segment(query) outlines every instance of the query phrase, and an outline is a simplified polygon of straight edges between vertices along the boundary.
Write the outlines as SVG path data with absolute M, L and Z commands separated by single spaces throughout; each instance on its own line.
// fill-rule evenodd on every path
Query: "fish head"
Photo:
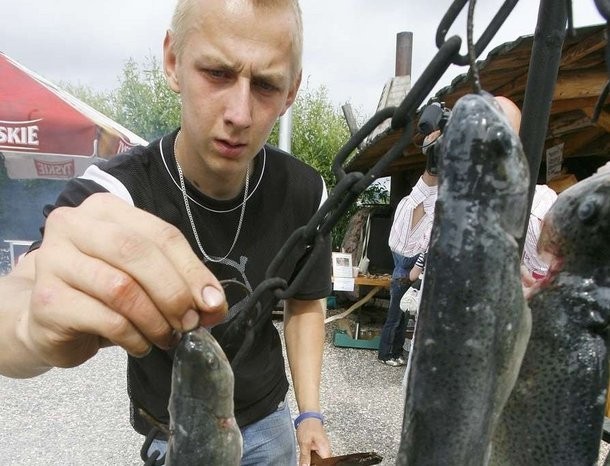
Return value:
M 229 362 L 223 350 L 209 331 L 201 327 L 185 333 L 177 347 L 174 356 L 172 383 L 172 391 L 187 397 L 199 400 L 219 416 L 233 417 L 233 402 L 234 376 Z
M 596 265 L 609 267 L 610 263 L 610 173 L 600 173 L 584 179 L 561 193 L 549 210 L 544 219 L 538 247 L 543 252 L 553 255 L 552 263 L 560 264 L 559 268 L 577 268 L 581 265 L 590 269 Z
M 444 131 L 440 152 L 439 198 L 446 190 L 466 201 L 475 208 L 479 206 L 487 213 L 493 216 L 491 220 L 498 223 L 514 237 L 521 237 L 527 216 L 527 205 L 529 182 L 529 169 L 519 137 L 513 129 L 511 123 L 496 100 L 489 93 L 465 95 L 457 101 Z

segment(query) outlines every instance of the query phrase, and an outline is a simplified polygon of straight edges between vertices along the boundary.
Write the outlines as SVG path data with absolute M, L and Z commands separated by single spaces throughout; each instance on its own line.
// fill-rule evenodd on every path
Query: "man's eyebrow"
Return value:
M 196 64 L 199 66 L 208 67 L 221 67 L 231 69 L 235 67 L 235 65 L 225 58 L 223 54 L 218 52 L 214 50 L 210 50 L 197 53 L 194 59 Z
M 199 65 L 209 69 L 210 67 L 215 68 L 226 71 L 232 71 L 236 72 L 239 71 L 239 67 L 228 62 L 218 57 L 210 56 L 202 56 L 198 61 Z
M 288 80 L 288 76 L 283 73 L 279 72 L 254 72 L 252 76 L 252 81 L 259 82 L 263 82 L 273 84 L 279 86 L 285 84 Z
M 207 56 L 202 56 L 199 62 L 200 66 L 207 68 L 214 68 L 223 71 L 234 73 L 240 73 L 244 66 L 242 65 L 233 64 L 218 57 L 209 55 Z M 263 70 L 253 72 L 251 79 L 256 82 L 265 82 L 280 86 L 288 82 L 290 76 L 280 71 L 275 71 L 271 70 L 267 71 Z

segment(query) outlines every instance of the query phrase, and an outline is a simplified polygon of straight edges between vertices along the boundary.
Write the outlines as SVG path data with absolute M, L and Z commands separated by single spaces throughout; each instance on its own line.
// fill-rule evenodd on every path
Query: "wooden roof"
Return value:
M 557 82 L 555 88 L 546 140 L 545 149 L 564 142 L 564 161 L 568 162 L 571 157 L 594 156 L 608 159 L 610 150 L 610 105 L 605 105 L 596 124 L 590 122 L 595 106 L 608 78 L 605 62 L 605 25 L 597 25 L 575 29 L 574 36 L 567 35 L 563 47 Z M 522 109 L 533 39 L 533 35 L 519 37 L 515 41 L 502 44 L 491 51 L 485 60 L 478 62 L 481 81 L 483 89 L 495 95 L 503 95 L 510 98 Z M 347 171 L 366 171 L 390 148 L 400 135 L 399 131 L 386 130 L 360 151 L 348 166 Z M 421 135 L 416 134 L 405 156 L 394 162 L 382 176 L 393 175 L 404 171 L 423 170 L 425 160 L 418 146 L 422 141 Z M 451 108 L 460 97 L 472 91 L 472 86 L 465 73 L 454 79 L 450 85 L 438 91 L 435 96 Z

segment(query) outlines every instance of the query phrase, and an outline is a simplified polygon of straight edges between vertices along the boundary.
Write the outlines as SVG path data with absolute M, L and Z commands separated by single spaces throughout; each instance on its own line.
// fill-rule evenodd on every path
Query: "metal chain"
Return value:
M 382 109 L 370 118 L 341 148 L 333 161 L 332 170 L 337 182 L 324 203 L 306 225 L 294 231 L 269 265 L 264 280 L 257 286 L 247 301 L 244 308 L 228 325 L 224 333 L 219 336 L 219 341 L 226 350 L 233 367 L 237 366 L 249 349 L 262 325 L 270 318 L 273 307 L 280 300 L 292 297 L 305 279 L 318 256 L 324 252 L 325 237 L 363 191 L 378 178 L 393 161 L 403 156 L 404 149 L 411 143 L 413 132 L 413 121 L 417 110 L 451 64 L 468 65 L 471 59 L 478 57 L 498 31 L 519 0 L 506 0 L 473 48 L 475 57 L 461 56 L 459 52 L 462 41 L 457 35 L 445 40 L 447 32 L 468 0 L 455 0 L 439 24 L 436 38 L 438 51 L 399 106 Z M 354 161 L 358 156 L 350 157 L 379 124 L 391 118 L 391 129 L 403 131 L 400 138 L 374 166 L 365 173 L 355 172 L 345 173 L 345 161 Z M 288 278 L 277 276 L 282 264 L 288 259 L 289 252 L 300 250 L 301 255 Z
M 607 44 L 605 50 L 606 67 L 609 78 L 604 87 L 597 102 L 591 119 L 593 123 L 597 123 L 598 120 L 604 105 L 610 92 L 610 44 Z M 610 35 L 610 0 L 595 0 L 595 4 L 599 12 L 606 21 L 606 34 Z

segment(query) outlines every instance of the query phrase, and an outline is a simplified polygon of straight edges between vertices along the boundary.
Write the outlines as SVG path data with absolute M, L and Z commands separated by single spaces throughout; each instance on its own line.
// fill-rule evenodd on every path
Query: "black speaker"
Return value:
M 367 255 L 370 261 L 369 266 L 369 273 L 374 274 L 391 274 L 394 267 L 393 259 L 388 244 L 389 235 L 392 222 L 392 208 L 388 205 L 374 206 L 371 214 L 370 231 Z

